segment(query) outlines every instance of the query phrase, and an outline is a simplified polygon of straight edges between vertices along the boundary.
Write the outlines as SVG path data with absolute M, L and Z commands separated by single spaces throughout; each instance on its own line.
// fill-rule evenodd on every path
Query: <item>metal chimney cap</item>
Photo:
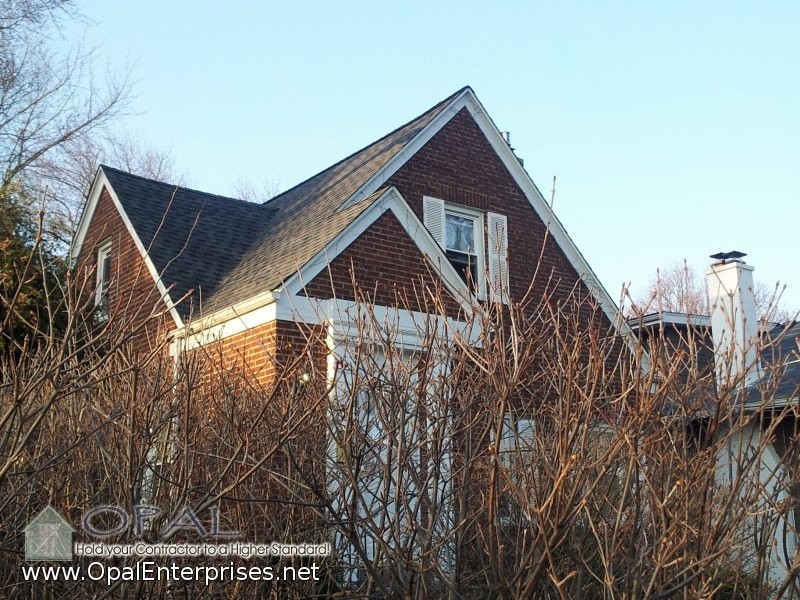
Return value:
M 720 261 L 724 263 L 730 260 L 737 260 L 747 255 L 747 254 L 736 250 L 728 252 L 722 252 L 711 255 L 710 254 L 710 258 Z

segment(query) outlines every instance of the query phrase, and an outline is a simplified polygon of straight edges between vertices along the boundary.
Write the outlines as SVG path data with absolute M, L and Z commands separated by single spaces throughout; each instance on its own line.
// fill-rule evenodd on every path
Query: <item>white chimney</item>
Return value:
M 757 342 L 758 326 L 753 288 L 753 267 L 744 263 L 741 259 L 746 254 L 736 251 L 724 253 L 720 253 L 710 256 L 717 261 L 712 264 L 707 274 L 707 283 L 711 313 L 711 323 L 715 354 L 715 362 L 717 381 L 720 386 L 733 383 L 743 375 L 745 385 L 749 385 L 757 380 L 759 376 L 757 361 Z

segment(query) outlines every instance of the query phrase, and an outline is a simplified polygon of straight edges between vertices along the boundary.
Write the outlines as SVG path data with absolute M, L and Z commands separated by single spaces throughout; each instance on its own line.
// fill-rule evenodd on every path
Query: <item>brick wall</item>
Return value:
M 509 281 L 511 297 L 518 302 L 524 298 L 536 273 L 534 288 L 540 295 L 544 289 L 557 283 L 562 295 L 567 295 L 580 278 L 564 254 L 552 238 L 547 239 L 545 226 L 468 111 L 463 109 L 389 180 L 389 184 L 396 186 L 418 217 L 423 220 L 423 196 L 428 195 L 453 203 L 483 211 L 491 211 L 506 215 L 508 220 L 509 268 Z M 546 249 L 542 253 L 542 246 L 546 243 Z
M 77 285 L 82 287 L 84 297 L 91 298 L 96 287 L 97 249 L 105 243 L 111 241 L 111 276 L 108 294 L 110 318 L 119 324 L 123 330 L 132 334 L 131 342 L 135 350 L 143 352 L 155 347 L 163 339 L 165 332 L 174 327 L 174 321 L 168 313 L 159 317 L 152 316 L 164 312 L 166 305 L 162 299 L 155 282 L 108 192 L 104 188 L 83 242 L 74 272 L 73 279 Z
M 459 308 L 452 296 L 444 289 L 440 278 L 432 272 L 429 262 L 411 239 L 393 214 L 386 212 L 306 286 L 305 293 L 311 297 L 327 299 L 335 297 L 346 300 L 355 300 L 357 293 L 365 301 L 384 306 L 397 306 L 415 311 L 440 313 L 432 297 L 441 297 L 447 314 L 453 316 L 457 314 Z
M 314 506 L 317 500 L 313 487 L 306 489 L 305 484 L 325 481 L 325 456 L 327 452 L 324 401 L 327 396 L 327 366 L 324 327 L 308 327 L 285 321 L 272 321 L 190 352 L 187 359 L 195 388 L 192 405 L 197 417 L 189 421 L 195 472 L 193 484 L 199 490 L 226 469 L 227 453 L 240 442 L 246 444 L 233 469 L 226 472 L 224 485 L 236 484 L 234 491 L 220 501 L 226 518 L 247 534 L 245 539 L 310 539 L 320 535 Z M 259 463 L 257 469 L 245 479 L 240 480 L 254 463 Z
M 231 336 L 195 351 L 202 355 L 207 373 L 233 373 L 246 379 L 249 385 L 258 387 L 266 391 L 279 382 L 275 378 L 285 378 L 291 373 L 298 376 L 306 373 L 324 381 L 327 367 L 325 359 L 325 330 L 318 326 L 307 326 L 288 321 L 272 321 Z

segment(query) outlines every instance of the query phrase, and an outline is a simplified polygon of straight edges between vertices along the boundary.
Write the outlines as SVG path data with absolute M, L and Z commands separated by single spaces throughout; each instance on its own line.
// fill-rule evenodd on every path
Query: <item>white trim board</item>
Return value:
M 199 330 L 193 330 L 189 332 L 185 330 L 181 331 L 176 334 L 174 343 L 178 344 L 182 350 L 191 350 L 237 335 L 278 320 L 278 307 L 274 298 L 271 303 L 258 307 L 251 311 L 236 315 L 223 322 L 218 322 Z
M 188 333 L 184 330 L 176 335 L 171 345 L 173 353 L 178 349 L 191 350 L 247 332 L 276 321 L 301 323 L 307 325 L 336 325 L 341 329 L 345 324 L 349 327 L 360 320 L 354 317 L 368 309 L 375 320 L 371 327 L 379 323 L 385 330 L 390 329 L 400 342 L 409 347 L 417 347 L 420 334 L 433 327 L 439 335 L 444 334 L 450 339 L 455 332 L 470 342 L 478 342 L 478 333 L 470 324 L 448 317 L 393 307 L 374 305 L 367 306 L 353 301 L 337 299 L 320 299 L 282 294 L 273 296 L 272 302 L 205 329 Z M 378 334 L 372 334 L 375 339 L 381 338 Z

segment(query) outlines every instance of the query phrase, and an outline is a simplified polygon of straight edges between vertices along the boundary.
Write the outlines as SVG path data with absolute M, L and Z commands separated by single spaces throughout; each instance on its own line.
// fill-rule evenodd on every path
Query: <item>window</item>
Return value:
M 495 301 L 507 302 L 508 275 L 507 254 L 508 250 L 507 231 L 507 221 L 506 216 L 490 212 L 485 213 L 466 207 L 446 203 L 440 199 L 424 196 L 423 201 L 424 223 L 434 239 L 442 248 L 451 265 L 477 296 L 482 299 L 488 297 Z
M 108 295 L 111 273 L 111 242 L 109 241 L 100 246 L 97 252 L 96 282 L 95 299 L 95 320 L 101 323 L 107 321 L 109 316 Z
M 446 256 L 464 281 L 474 290 L 478 289 L 479 275 L 478 265 L 479 261 L 479 254 L 477 250 L 477 241 L 482 235 L 481 220 L 479 216 L 466 214 L 452 210 L 446 210 L 445 215 L 446 228 L 445 237 L 445 244 Z
M 530 509 L 534 504 L 533 494 L 536 487 L 537 471 L 541 466 L 541 460 L 537 451 L 537 439 L 536 422 L 530 418 L 516 418 L 511 415 L 506 415 L 502 424 L 498 450 L 498 460 L 503 470 L 502 481 L 503 491 L 500 496 L 499 515 L 501 524 L 505 526 L 511 525 L 530 524 L 533 520 Z

